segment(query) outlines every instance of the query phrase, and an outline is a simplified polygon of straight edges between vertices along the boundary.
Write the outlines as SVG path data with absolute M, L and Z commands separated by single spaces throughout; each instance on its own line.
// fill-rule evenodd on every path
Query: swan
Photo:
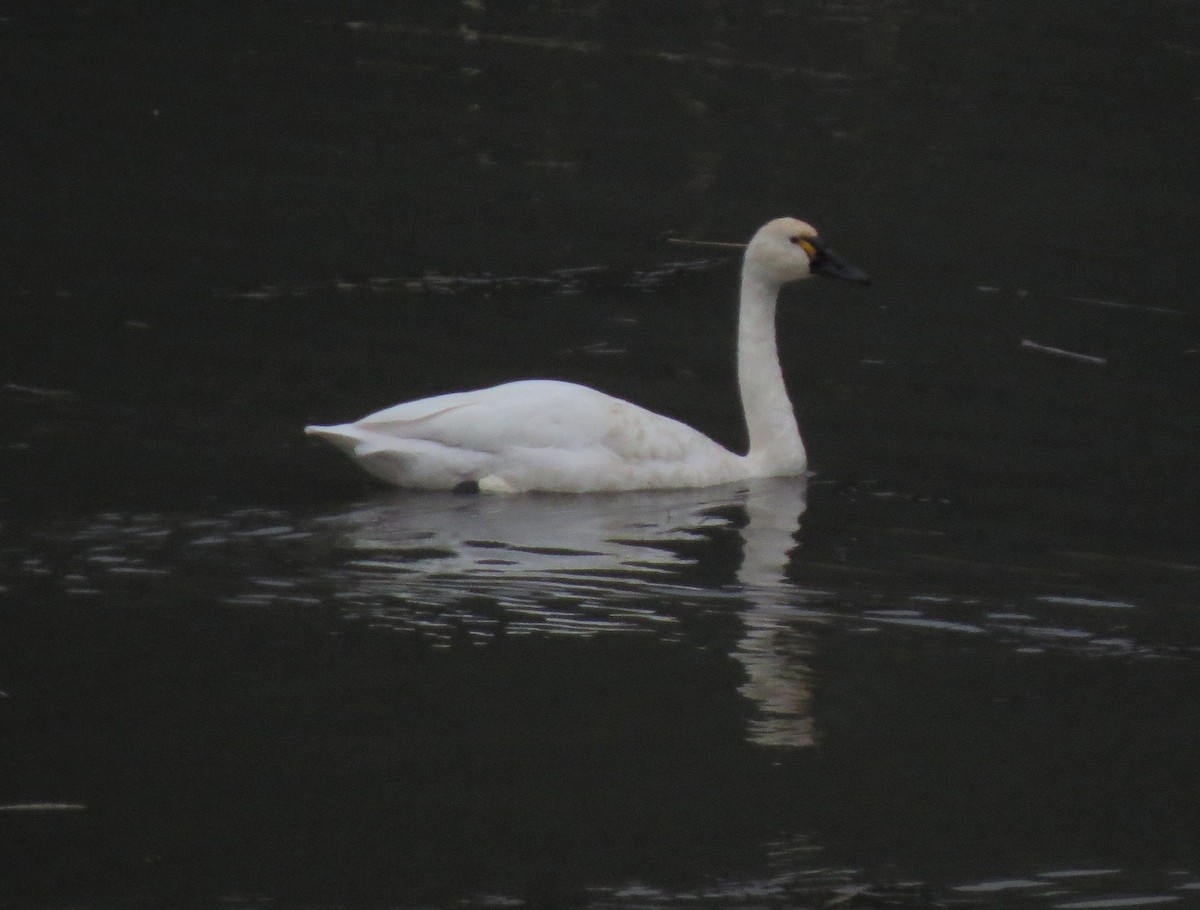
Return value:
M 793 218 L 777 218 L 760 227 L 746 247 L 742 266 L 737 337 L 737 378 L 749 439 L 747 455 L 735 454 L 688 425 L 585 386 L 557 380 L 521 380 L 479 390 L 450 393 L 399 404 L 342 425 L 305 427 L 305 433 L 325 439 L 350 455 L 361 467 L 381 480 L 404 488 L 492 493 L 549 492 L 571 493 L 705 487 L 750 478 L 801 475 L 808 461 L 779 364 L 775 328 L 776 303 L 782 285 L 816 274 L 866 284 L 867 276 L 835 255 L 811 225 Z

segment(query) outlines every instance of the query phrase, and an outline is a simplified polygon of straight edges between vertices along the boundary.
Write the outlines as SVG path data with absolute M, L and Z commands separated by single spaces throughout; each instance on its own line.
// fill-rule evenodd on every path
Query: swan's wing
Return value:
M 356 425 L 376 435 L 398 439 L 419 439 L 479 452 L 498 453 L 517 448 L 577 450 L 603 450 L 624 461 L 680 461 L 715 450 L 724 451 L 707 437 L 684 424 L 584 386 L 549 380 L 526 380 L 471 392 L 453 393 L 398 405 L 364 417 Z

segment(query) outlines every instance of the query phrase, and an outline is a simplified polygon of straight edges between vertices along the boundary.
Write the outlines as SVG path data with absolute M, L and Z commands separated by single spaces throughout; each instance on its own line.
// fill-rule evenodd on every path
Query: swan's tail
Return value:
M 305 427 L 306 435 L 319 437 L 339 448 L 370 473 L 386 482 L 409 488 L 444 490 L 453 489 L 463 482 L 475 479 L 492 459 L 492 455 L 449 447 L 433 441 L 417 439 L 403 439 L 387 436 L 356 424 L 329 426 L 310 425 Z
M 369 436 L 358 428 L 351 424 L 329 426 L 311 425 L 304 427 L 305 434 L 322 438 L 344 451 L 353 456 L 365 454 L 362 447 L 369 444 Z
M 318 437 L 330 443 L 353 459 L 362 468 L 385 482 L 406 486 L 414 485 L 410 476 L 412 472 L 412 458 L 403 448 L 403 444 L 352 424 L 329 426 L 310 425 L 305 427 L 306 435 Z

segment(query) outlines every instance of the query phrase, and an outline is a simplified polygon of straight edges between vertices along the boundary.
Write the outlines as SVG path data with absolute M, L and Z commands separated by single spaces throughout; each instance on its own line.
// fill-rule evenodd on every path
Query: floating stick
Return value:
M 1075 352 L 1038 343 L 1024 338 L 1020 344 L 1020 348 L 1043 354 L 1101 366 L 1107 365 L 1107 359 L 1103 357 Z
M 721 242 L 682 238 L 669 237 L 666 242 L 682 245 L 706 246 L 711 247 L 744 249 L 748 246 L 744 243 Z

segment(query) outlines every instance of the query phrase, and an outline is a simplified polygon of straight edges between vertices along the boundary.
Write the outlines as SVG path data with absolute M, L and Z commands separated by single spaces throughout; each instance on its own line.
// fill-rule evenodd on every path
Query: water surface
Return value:
M 524 4 L 265 3 L 229 11 L 103 2 L 0 5 L 4 151 L 0 406 L 0 900 L 15 906 L 948 906 L 1118 907 L 1198 904 L 1200 811 L 1199 317 L 1193 195 L 1200 89 L 1200 11 L 1194 2 L 1099 3 Z M 347 419 L 407 398 L 535 375 L 582 381 L 682 419 L 735 448 L 744 440 L 733 383 L 734 261 L 665 243 L 670 235 L 735 241 L 784 212 L 808 218 L 877 282 L 867 291 L 815 283 L 786 293 L 780 345 L 814 471 L 810 477 L 673 493 L 485 498 L 384 491 L 299 430 L 306 423 Z

